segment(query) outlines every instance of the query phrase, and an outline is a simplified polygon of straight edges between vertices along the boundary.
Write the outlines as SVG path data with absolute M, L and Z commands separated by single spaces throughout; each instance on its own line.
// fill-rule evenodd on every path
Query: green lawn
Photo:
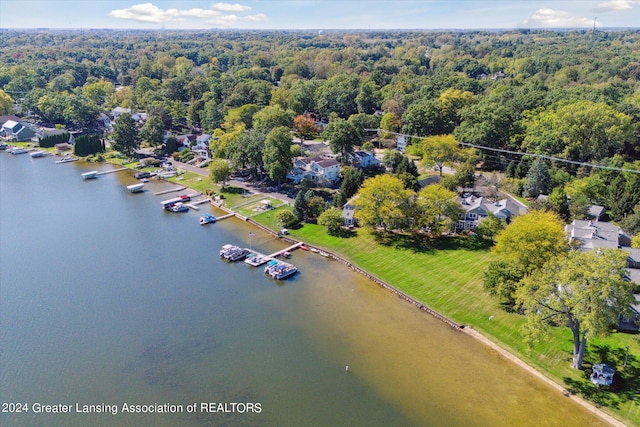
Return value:
M 627 334 L 615 334 L 603 339 L 591 339 L 588 353 L 585 358 L 585 366 L 604 361 L 614 364 L 618 369 L 622 367 L 626 345 L 631 346 L 627 371 L 620 372 L 622 392 L 616 394 L 595 389 L 587 380 L 586 373 L 570 368 L 572 345 L 570 329 L 561 327 L 555 329 L 550 337 L 529 350 L 523 340 L 519 329 L 524 321 L 524 317 L 503 311 L 495 299 L 483 291 L 482 284 L 484 267 L 495 258 L 486 243 L 471 238 L 459 237 L 436 240 L 408 235 L 382 237 L 364 229 L 357 229 L 357 234 L 351 237 L 328 236 L 324 227 L 306 223 L 302 228 L 290 230 L 292 237 L 336 253 L 459 324 L 469 325 L 482 332 L 501 346 L 575 392 L 584 395 L 606 410 L 640 426 L 640 406 L 635 400 L 640 394 L 640 343 L 635 336 Z M 276 210 L 252 218 L 274 230 L 280 229 L 276 219 Z

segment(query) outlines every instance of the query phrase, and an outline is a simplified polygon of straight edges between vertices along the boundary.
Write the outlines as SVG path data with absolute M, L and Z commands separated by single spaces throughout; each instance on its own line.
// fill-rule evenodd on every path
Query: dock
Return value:
M 281 255 L 286 252 L 289 252 L 298 248 L 303 245 L 303 242 L 298 242 L 286 248 L 269 255 L 267 257 L 272 259 Z
M 236 216 L 235 215 L 234 213 L 230 213 L 219 217 L 217 217 L 217 221 L 218 221 L 232 217 Z
M 173 192 L 185 190 L 187 188 L 185 187 L 176 187 L 176 188 L 165 190 L 158 192 L 154 193 L 155 196 L 161 195 Z
M 128 170 L 128 168 L 119 168 L 117 169 L 116 169 L 104 171 L 97 172 L 96 175 L 103 175 L 118 172 Z

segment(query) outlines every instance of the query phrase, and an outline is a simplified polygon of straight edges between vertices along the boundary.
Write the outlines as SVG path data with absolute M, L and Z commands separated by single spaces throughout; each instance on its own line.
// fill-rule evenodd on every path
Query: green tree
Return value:
M 565 324 L 570 328 L 573 338 L 573 353 L 572 368 L 581 369 L 588 336 L 603 336 L 610 332 L 612 324 L 616 324 L 619 315 L 628 313 L 630 305 L 633 301 L 633 283 L 625 279 L 627 254 L 616 249 L 606 249 L 596 252 L 571 251 L 567 256 L 553 259 L 535 274 L 523 280 L 523 286 L 516 292 L 517 300 L 525 310 L 527 321 L 523 333 L 530 343 L 546 335 L 552 325 Z
M 541 194 L 548 194 L 550 183 L 550 177 L 548 168 L 545 161 L 539 156 L 533 163 L 527 174 L 527 179 L 525 187 L 525 194 L 527 197 L 534 198 Z
M 382 163 L 394 173 L 395 173 L 396 169 L 404 157 L 399 151 L 395 150 L 384 150 L 383 156 Z
M 412 104 L 406 109 L 402 117 L 403 126 L 402 129 L 404 133 L 420 136 L 439 135 L 443 134 L 445 130 L 440 110 L 435 101 L 430 100 L 427 100 Z
M 356 209 L 356 216 L 362 225 L 374 228 L 381 225 L 385 230 L 391 226 L 398 226 L 405 223 L 407 219 L 407 214 L 411 209 L 411 203 L 412 197 L 416 194 L 411 190 L 405 189 L 403 183 L 399 178 L 384 174 L 365 180 L 359 192 L 359 196 L 354 202 Z
M 525 136 L 522 147 L 527 151 L 535 151 L 553 155 L 560 155 L 568 159 L 583 162 L 598 160 L 612 156 L 621 150 L 633 135 L 633 128 L 631 117 L 623 113 L 618 112 L 606 103 L 583 100 L 567 103 L 561 103 L 554 107 L 527 116 L 524 122 L 525 126 Z
M 155 147 L 159 146 L 163 143 L 165 132 L 164 128 L 164 124 L 161 119 L 157 116 L 150 116 L 141 129 L 140 133 L 140 137 L 150 145 Z
M 564 229 L 564 223 L 555 213 L 544 211 L 533 211 L 524 215 L 518 216 L 500 233 L 496 237 L 496 244 L 493 250 L 502 260 L 520 265 L 526 273 L 530 273 L 540 268 L 551 259 L 566 253 L 568 244 Z
M 329 140 L 330 147 L 333 153 L 341 154 L 343 163 L 347 161 L 347 154 L 353 152 L 353 146 L 359 144 L 360 140 L 358 130 L 348 121 L 341 118 L 335 118 L 325 128 L 323 134 L 324 137 Z
M 356 97 L 357 108 L 360 113 L 373 114 L 380 105 L 382 98 L 379 90 L 376 85 L 373 81 L 366 81 L 361 84 L 358 95 Z
M 501 304 L 509 310 L 513 309 L 516 304 L 516 294 L 520 281 L 524 278 L 525 274 L 523 266 L 510 262 L 498 260 L 489 264 L 484 274 L 483 288 L 490 294 L 498 297 Z
M 292 139 L 288 127 L 277 127 L 270 131 L 266 138 L 263 156 L 263 161 L 266 171 L 271 179 L 279 182 L 286 177 L 287 173 L 291 170 L 293 166 L 292 161 L 293 157 L 291 149 Z
M 221 183 L 221 188 L 224 189 L 226 182 L 229 178 L 231 174 L 231 168 L 228 161 L 224 159 L 213 159 L 209 165 L 209 174 L 212 182 L 217 183 Z
M 0 115 L 8 115 L 12 113 L 13 111 L 13 99 L 6 93 L 1 89 L 0 90 Z
M 294 203 L 294 213 L 299 221 L 304 220 L 308 209 L 307 200 L 305 196 L 305 191 L 301 190 L 297 194 Z
M 318 224 L 327 228 L 329 234 L 335 235 L 339 233 L 344 223 L 344 219 L 342 217 L 342 212 L 339 208 L 331 207 L 323 212 L 318 218 Z
M 356 169 L 350 166 L 346 166 L 341 169 L 342 180 L 340 190 L 340 192 L 347 200 L 357 193 L 364 180 L 364 172 L 360 169 Z
M 278 105 L 265 106 L 262 110 L 256 112 L 253 116 L 253 128 L 261 132 L 267 133 L 272 129 L 279 126 L 292 127 L 295 113 L 291 110 L 285 110 Z
M 490 211 L 484 219 L 479 223 L 475 230 L 477 234 L 478 234 L 484 238 L 489 238 L 493 242 L 494 237 L 498 234 L 504 229 L 506 225 L 504 221 L 491 212 Z
M 445 164 L 450 164 L 459 157 L 459 149 L 457 141 L 453 135 L 439 135 L 425 138 L 422 143 L 423 153 L 423 163 L 427 165 L 434 165 L 438 167 L 440 176 L 442 176 L 442 169 Z
M 399 132 L 401 126 L 401 122 L 399 117 L 393 112 L 386 112 L 382 117 L 380 123 L 380 127 L 383 131 L 380 136 L 380 137 L 384 139 L 388 139 L 395 133 Z
M 131 156 L 135 150 L 139 148 L 140 144 L 139 139 L 138 130 L 136 122 L 132 119 L 130 114 L 121 114 L 116 120 L 113 127 L 113 132 L 111 136 L 113 143 L 113 148 L 130 156 Z
M 425 187 L 419 192 L 415 202 L 416 222 L 418 226 L 425 227 L 434 235 L 438 235 L 453 223 L 463 216 L 464 211 L 456 199 L 456 193 L 445 188 L 438 184 L 433 184 Z
M 298 225 L 298 218 L 291 211 L 287 210 L 283 210 L 277 213 L 277 218 L 281 226 L 285 228 L 292 228 Z

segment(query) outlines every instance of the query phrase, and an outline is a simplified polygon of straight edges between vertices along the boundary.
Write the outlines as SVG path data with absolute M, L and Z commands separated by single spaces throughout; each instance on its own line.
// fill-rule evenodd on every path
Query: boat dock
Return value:
M 103 175 L 118 172 L 128 170 L 128 168 L 120 168 L 111 170 L 104 171 L 100 171 L 95 174 L 97 175 Z
M 185 190 L 187 188 L 185 187 L 177 187 L 175 188 L 166 190 L 154 193 L 155 196 L 166 194 L 173 192 Z
M 286 252 L 289 252 L 298 248 L 303 245 L 303 242 L 298 242 L 286 248 L 269 255 L 267 257 L 271 259 L 279 256 Z

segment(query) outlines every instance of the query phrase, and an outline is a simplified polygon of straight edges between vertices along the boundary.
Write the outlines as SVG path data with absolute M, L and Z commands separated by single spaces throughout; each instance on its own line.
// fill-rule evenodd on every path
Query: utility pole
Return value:
M 590 47 L 591 49 L 594 43 L 595 34 L 596 24 L 597 17 L 594 17 L 594 22 L 592 30 L 590 43 Z

